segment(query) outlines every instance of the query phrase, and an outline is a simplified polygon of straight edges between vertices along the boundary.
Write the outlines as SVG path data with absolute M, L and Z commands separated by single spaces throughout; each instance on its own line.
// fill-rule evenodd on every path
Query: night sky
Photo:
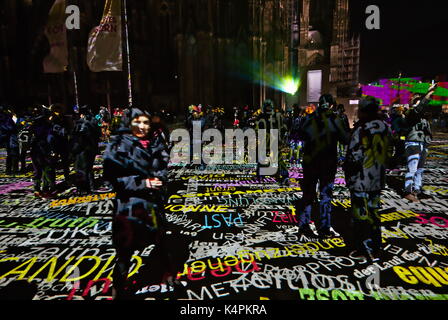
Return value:
M 375 81 L 381 78 L 398 76 L 399 71 L 403 72 L 404 77 L 420 76 L 431 77 L 444 74 L 448 76 L 448 13 L 446 7 L 446 1 L 436 0 L 413 1 L 397 0 L 351 0 L 351 19 L 353 32 L 361 34 L 361 60 L 360 79 L 362 83 Z M 368 16 L 365 12 L 368 5 L 379 5 L 381 14 L 381 30 L 368 30 L 364 24 Z

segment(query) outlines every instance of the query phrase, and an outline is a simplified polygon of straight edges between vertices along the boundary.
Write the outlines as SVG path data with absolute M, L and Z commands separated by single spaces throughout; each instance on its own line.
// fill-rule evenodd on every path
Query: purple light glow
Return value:
M 362 94 L 365 96 L 372 96 L 376 98 L 381 100 L 383 105 L 389 106 L 394 104 L 398 99 L 398 95 L 400 98 L 400 104 L 410 104 L 412 93 L 408 90 L 413 86 L 407 83 L 402 83 L 398 84 L 398 82 L 387 79 L 382 79 L 379 81 L 380 85 L 374 86 L 370 85 L 366 85 L 362 86 Z M 417 81 L 416 82 L 420 80 L 420 78 L 411 78 Z M 396 87 L 400 87 L 400 90 L 396 89 Z

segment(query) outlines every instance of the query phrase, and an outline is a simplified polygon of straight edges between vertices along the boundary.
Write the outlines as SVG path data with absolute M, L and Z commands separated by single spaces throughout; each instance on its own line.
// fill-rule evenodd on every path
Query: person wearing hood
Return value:
M 80 119 L 76 121 L 75 127 L 73 131 L 72 151 L 72 155 L 74 159 L 75 179 L 78 194 L 88 194 L 94 191 L 94 176 L 93 167 L 95 160 L 95 158 L 99 151 L 98 145 L 101 133 L 93 114 L 87 106 L 84 106 L 79 109 Z
M 19 153 L 20 173 L 26 173 L 27 169 L 26 162 L 27 155 L 31 148 L 31 142 L 32 138 L 31 129 L 33 122 L 32 116 L 30 114 L 26 114 L 21 120 L 19 124 L 18 142 L 19 144 Z
M 273 101 L 268 99 L 263 102 L 261 111 L 257 118 L 256 125 L 256 130 L 266 130 L 266 145 L 269 149 L 271 144 L 271 139 L 276 139 L 278 142 L 278 169 L 275 175 L 277 181 L 281 184 L 289 184 L 289 175 L 286 162 L 287 155 L 289 150 L 285 140 L 285 133 L 287 129 L 283 122 L 282 114 L 276 110 Z M 278 130 L 278 137 L 271 137 L 271 130 Z M 257 176 L 260 176 L 260 170 L 262 166 L 259 162 L 257 168 Z M 275 152 L 273 149 L 269 151 Z
M 361 101 L 358 111 L 359 120 L 355 125 L 348 148 L 344 168 L 347 185 L 351 194 L 353 239 L 354 247 L 354 256 L 369 256 L 373 262 L 379 259 L 381 250 L 381 221 L 379 212 L 381 191 L 385 188 L 386 180 L 386 169 L 393 152 L 392 131 L 379 113 L 379 104 L 375 99 L 371 98 Z
M 133 107 L 128 113 L 119 134 L 113 137 L 107 147 L 104 156 L 104 179 L 110 183 L 116 193 L 113 223 L 113 243 L 117 253 L 117 262 L 113 272 L 114 286 L 114 295 L 116 299 L 131 298 L 132 292 L 127 283 L 127 279 L 133 252 L 146 247 L 152 244 L 156 244 L 156 250 L 162 249 L 162 267 L 169 268 L 170 263 L 164 247 L 164 225 L 163 206 L 166 201 L 167 178 L 169 158 L 169 151 L 161 130 L 151 130 L 151 115 L 145 111 Z
M 16 174 L 18 171 L 19 147 L 17 133 L 18 135 L 18 130 L 16 125 L 10 112 L 4 107 L 0 105 L 0 145 L 5 146 L 7 151 L 6 166 L 6 174 Z
M 51 117 L 50 115 L 51 128 L 49 138 L 50 143 L 54 148 L 57 157 L 62 167 L 65 180 L 64 182 L 67 187 L 69 184 L 70 176 L 70 166 L 69 153 L 70 155 L 69 145 L 70 123 L 66 119 L 63 112 L 65 108 L 60 104 L 55 104 L 50 106 Z
M 53 146 L 50 142 L 49 138 L 51 130 L 50 113 L 50 109 L 42 105 L 34 107 L 32 114 L 32 123 L 30 128 L 31 142 L 31 147 L 30 154 L 32 161 L 34 172 L 33 179 L 35 196 L 52 197 L 55 195 L 56 190 L 54 170 L 56 155 Z
M 303 197 L 298 212 L 301 213 L 299 221 L 299 233 L 313 237 L 315 232 L 310 228 L 311 214 L 313 204 L 317 198 L 316 191 L 317 184 L 319 183 L 320 201 L 319 200 L 320 212 L 320 225 L 318 229 L 319 236 L 324 238 L 336 236 L 331 229 L 331 216 L 333 191 L 338 162 L 337 145 L 338 141 L 345 145 L 348 143 L 349 133 L 342 120 L 336 113 L 331 110 L 337 103 L 331 95 L 327 94 L 320 97 L 319 106 L 315 112 L 308 114 L 302 122 L 299 131 L 299 136 L 303 143 L 303 179 L 301 183 L 303 191 Z

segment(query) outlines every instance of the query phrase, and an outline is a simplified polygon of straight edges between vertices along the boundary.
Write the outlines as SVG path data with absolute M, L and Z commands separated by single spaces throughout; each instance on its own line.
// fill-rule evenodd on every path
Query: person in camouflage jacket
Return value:
M 393 151 L 392 132 L 387 123 L 380 118 L 378 103 L 372 99 L 367 99 L 361 102 L 358 112 L 359 120 L 355 125 L 348 148 L 344 168 L 347 185 L 351 193 L 352 217 L 355 253 L 359 255 L 369 255 L 374 261 L 379 257 L 381 245 L 381 230 L 379 209 L 381 191 L 385 188 L 386 180 L 386 169 Z

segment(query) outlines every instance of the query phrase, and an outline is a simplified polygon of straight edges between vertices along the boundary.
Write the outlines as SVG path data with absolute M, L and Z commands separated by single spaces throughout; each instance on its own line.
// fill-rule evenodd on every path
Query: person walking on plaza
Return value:
M 337 154 L 337 145 L 338 141 L 344 144 L 348 144 L 349 133 L 345 127 L 341 118 L 338 117 L 336 113 L 331 110 L 335 103 L 334 99 L 330 94 L 321 96 L 317 110 L 311 114 L 307 115 L 300 125 L 299 134 L 304 143 L 303 148 L 303 178 L 301 185 L 303 192 L 303 197 L 298 211 L 300 214 L 299 225 L 299 234 L 303 234 L 313 236 L 314 232 L 310 229 L 311 213 L 313 204 L 316 199 L 316 187 L 319 183 L 320 200 L 319 204 L 320 208 L 320 225 L 318 229 L 319 236 L 324 237 L 331 237 L 335 235 L 331 228 L 331 215 L 332 207 L 331 203 L 333 194 L 334 182 L 337 170 L 338 159 Z
M 346 114 L 344 105 L 343 104 L 339 104 L 336 108 L 336 112 L 342 121 L 344 125 L 345 130 L 348 132 L 351 130 L 349 122 L 348 117 Z M 338 158 L 340 163 L 342 163 L 345 159 L 346 149 L 346 145 L 340 142 L 338 142 Z
M 7 152 L 6 165 L 6 169 L 5 173 L 8 175 L 17 173 L 18 169 L 19 147 L 17 134 L 18 130 L 16 124 L 13 119 L 11 113 L 4 107 L 0 105 L 0 146 L 5 146 Z
M 405 126 L 404 107 L 400 105 L 400 106 L 393 108 L 391 114 L 391 126 L 394 148 L 395 151 L 393 159 L 392 168 L 397 168 L 404 165 L 406 163 L 405 146 L 405 136 L 403 136 L 405 130 Z
M 381 229 L 379 212 L 381 191 L 385 188 L 386 168 L 393 151 L 392 132 L 386 122 L 381 119 L 378 103 L 372 98 L 361 101 L 358 111 L 359 120 L 355 125 L 348 147 L 344 168 L 347 185 L 351 194 L 353 239 L 355 250 L 353 254 L 359 256 L 368 256 L 373 260 L 377 260 L 379 256 L 381 247 Z
M 31 149 L 30 153 L 34 171 L 33 179 L 34 183 L 34 191 L 36 196 L 49 197 L 54 197 L 56 190 L 54 170 L 56 155 L 53 147 L 49 140 L 51 129 L 50 114 L 50 110 L 44 106 L 36 106 L 33 110 L 33 115 L 32 124 L 30 128 L 31 136 Z
M 50 115 L 51 128 L 49 136 L 49 142 L 54 148 L 57 157 L 63 170 L 64 178 L 65 179 L 64 184 L 67 187 L 70 183 L 70 163 L 69 156 L 70 152 L 69 145 L 69 137 L 71 129 L 70 123 L 65 118 L 63 114 L 64 110 L 63 106 L 59 104 L 55 104 L 50 107 L 51 117 Z
M 142 249 L 152 244 L 156 244 L 156 249 L 161 250 L 162 254 L 161 264 L 164 269 L 170 271 L 170 261 L 164 243 L 164 225 L 163 206 L 166 202 L 167 176 L 167 171 L 169 159 L 169 151 L 160 130 L 151 130 L 151 116 L 146 112 L 136 108 L 131 108 L 127 123 L 122 124 L 129 130 L 121 129 L 119 135 L 113 137 L 105 152 L 104 159 L 104 179 L 109 181 L 116 193 L 115 214 L 113 220 L 113 243 L 117 253 L 117 261 L 113 273 L 114 295 L 116 299 L 131 298 L 132 293 L 126 281 L 131 264 L 132 253 L 136 250 Z M 170 276 L 175 276 L 172 271 Z
M 94 191 L 94 175 L 93 168 L 96 156 L 98 153 L 98 145 L 101 133 L 96 121 L 91 111 L 87 106 L 80 107 L 80 119 L 76 122 L 73 134 L 73 140 L 72 153 L 74 158 L 75 180 L 78 194 L 88 194 Z
M 26 173 L 27 169 L 26 162 L 27 155 L 31 148 L 31 142 L 32 138 L 31 129 L 33 122 L 31 114 L 26 114 L 19 124 L 18 143 L 19 141 L 19 155 L 20 173 Z
M 435 91 L 438 85 L 436 84 L 431 86 L 426 96 L 414 95 L 412 102 L 412 107 L 406 112 L 405 117 L 406 136 L 405 145 L 405 149 L 407 160 L 407 172 L 405 176 L 405 183 L 404 187 L 405 195 L 405 199 L 414 202 L 419 202 L 419 196 L 422 192 L 422 188 L 424 168 L 428 151 L 428 147 L 432 140 L 431 126 L 428 120 L 427 121 L 429 100 L 431 96 Z

